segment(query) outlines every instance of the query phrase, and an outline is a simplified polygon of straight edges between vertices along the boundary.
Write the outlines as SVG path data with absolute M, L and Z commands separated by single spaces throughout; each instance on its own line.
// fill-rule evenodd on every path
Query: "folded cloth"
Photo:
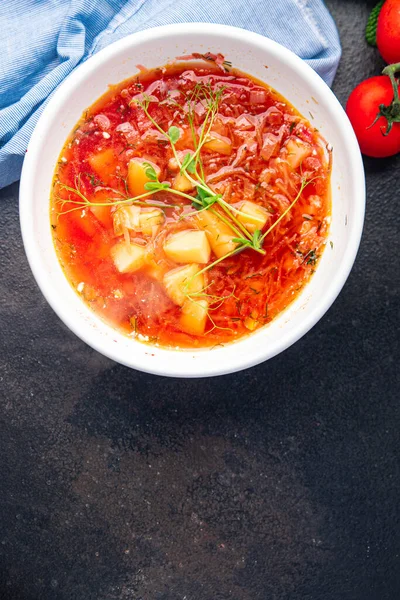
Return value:
M 23 159 L 29 139 L 43 109 L 51 94 L 69 73 L 80 63 L 109 44 L 129 34 L 155 26 L 183 22 L 211 22 L 237 26 L 262 34 L 286 46 L 309 63 L 330 86 L 333 80 L 341 54 L 339 37 L 334 23 L 322 0 L 208 0 L 201 2 L 181 0 L 53 0 L 0 0 L 0 22 L 2 33 L 0 44 L 0 188 L 17 180 L 20 175 Z

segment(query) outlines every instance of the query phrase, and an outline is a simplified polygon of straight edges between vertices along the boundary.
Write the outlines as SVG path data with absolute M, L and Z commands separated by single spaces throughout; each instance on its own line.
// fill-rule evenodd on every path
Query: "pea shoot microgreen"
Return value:
M 125 194 L 119 190 L 104 186 L 100 187 L 101 190 L 107 190 L 113 193 L 114 197 L 107 198 L 107 201 L 98 202 L 89 200 L 81 191 L 81 184 L 79 174 L 74 181 L 75 187 L 69 186 L 57 180 L 59 189 L 69 192 L 68 198 L 64 198 L 59 195 L 55 196 L 63 209 L 66 204 L 72 204 L 73 208 L 66 210 L 62 210 L 57 214 L 57 218 L 68 213 L 96 206 L 121 206 L 134 204 L 140 206 L 146 207 L 169 208 L 177 205 L 162 202 L 145 200 L 151 195 L 159 191 L 159 184 L 155 183 L 157 188 L 146 193 L 135 197 L 129 197 L 129 194 Z M 80 199 L 71 199 L 70 194 Z M 116 194 L 120 198 L 115 198 Z
M 237 243 L 244 247 L 248 247 L 253 249 L 257 251 L 262 251 L 261 242 L 261 232 L 260 230 L 256 230 L 253 234 L 253 235 L 251 239 L 243 238 L 233 238 L 233 242 Z M 265 251 L 262 252 L 265 253 Z
M 184 175 L 185 171 L 191 174 L 193 174 L 196 172 L 196 168 L 195 161 L 192 155 L 193 154 L 187 153 L 184 157 L 182 161 L 182 164 L 180 169 L 180 173 Z
M 180 137 L 180 132 L 179 128 L 175 126 L 171 126 L 168 130 L 168 136 L 171 143 L 172 144 L 176 144 Z
M 145 173 L 149 180 L 153 182 L 158 182 L 158 176 L 154 168 L 150 163 L 144 161 L 143 165 L 145 168 Z

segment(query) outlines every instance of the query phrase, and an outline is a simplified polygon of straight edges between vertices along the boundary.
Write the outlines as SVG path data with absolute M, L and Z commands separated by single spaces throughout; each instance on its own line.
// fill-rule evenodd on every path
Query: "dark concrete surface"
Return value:
M 368 194 L 365 230 L 357 261 L 343 292 L 325 317 L 307 336 L 277 358 L 242 373 L 210 380 L 170 380 L 142 374 L 114 364 L 90 349 L 65 328 L 46 303 L 33 280 L 23 250 L 18 224 L 17 184 L 0 192 L 1 281 L 0 434 L 0 600 L 398 600 L 400 596 L 400 405 L 398 360 L 400 156 L 388 161 L 365 160 Z M 376 51 L 365 46 L 363 32 L 370 5 L 364 1 L 328 1 L 342 35 L 343 55 L 334 90 L 344 103 L 353 85 L 382 68 Z

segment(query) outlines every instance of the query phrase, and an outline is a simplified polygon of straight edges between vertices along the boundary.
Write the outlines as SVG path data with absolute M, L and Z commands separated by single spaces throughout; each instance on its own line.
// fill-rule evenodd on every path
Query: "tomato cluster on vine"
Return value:
M 382 70 L 382 75 L 371 77 L 361 82 L 350 94 L 346 107 L 346 111 L 357 137 L 362 153 L 368 156 L 381 158 L 395 155 L 400 152 L 400 85 L 397 75 L 400 71 L 400 0 L 384 0 L 372 11 L 367 28 L 366 37 L 369 44 L 376 45 L 383 59 L 390 64 Z

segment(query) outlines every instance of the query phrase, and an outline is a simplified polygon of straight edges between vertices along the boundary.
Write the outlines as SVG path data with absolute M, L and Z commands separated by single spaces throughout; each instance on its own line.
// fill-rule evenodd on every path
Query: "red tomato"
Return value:
M 369 78 L 365 80 L 356 87 L 350 95 L 346 107 L 346 111 L 356 134 L 360 147 L 362 153 L 368 156 L 375 157 L 386 157 L 394 155 L 400 152 L 400 123 L 393 123 L 392 129 L 388 135 L 384 135 L 387 129 L 387 119 L 381 116 L 374 125 L 372 125 L 379 111 L 379 106 L 382 104 L 389 106 L 393 99 L 393 88 L 389 76 L 383 75 Z
M 400 0 L 386 0 L 379 14 L 377 26 L 377 45 L 380 53 L 383 58 L 388 64 L 393 63 L 400 62 Z

